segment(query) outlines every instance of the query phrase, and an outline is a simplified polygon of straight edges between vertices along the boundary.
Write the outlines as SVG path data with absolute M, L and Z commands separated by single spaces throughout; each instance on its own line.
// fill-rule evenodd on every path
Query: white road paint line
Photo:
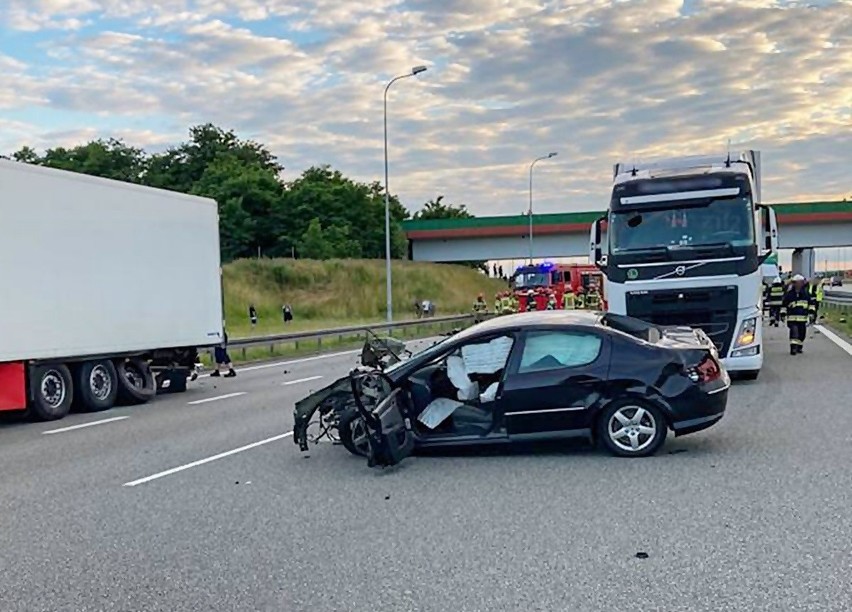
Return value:
M 59 433 L 76 430 L 93 426 L 124 420 L 129 418 L 129 416 L 119 416 L 85 423 L 42 432 L 43 435 L 46 435 Z
M 362 351 L 359 349 L 341 352 L 323 354 L 310 357 L 280 362 L 268 363 L 252 366 L 237 368 L 237 372 L 246 372 L 294 365 L 311 362 L 323 359 L 358 354 Z M 206 378 L 210 376 L 209 372 L 208 374 L 200 374 L 198 378 Z
M 821 332 L 826 337 L 852 357 L 852 346 L 845 340 L 833 332 L 822 325 L 815 325 L 815 328 Z
M 312 381 L 317 380 L 324 377 L 321 375 L 313 376 L 286 382 L 282 383 L 282 386 L 289 386 Z
M 188 402 L 188 405 L 197 405 L 226 399 L 240 396 L 248 394 L 246 392 L 237 392 L 214 397 Z
M 292 436 L 294 432 L 289 432 L 256 442 L 228 451 L 161 472 L 122 484 L 126 487 L 133 487 L 186 470 L 206 464 L 223 458 Z

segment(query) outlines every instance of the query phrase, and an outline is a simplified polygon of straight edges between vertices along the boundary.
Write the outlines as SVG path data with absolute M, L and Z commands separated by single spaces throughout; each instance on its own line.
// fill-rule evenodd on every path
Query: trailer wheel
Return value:
M 118 384 L 118 403 L 125 405 L 137 405 L 146 403 L 156 395 L 156 383 L 152 372 L 148 363 L 140 358 L 118 361 L 116 365 Z
M 76 369 L 75 392 L 76 400 L 75 407 L 84 412 L 96 412 L 110 409 L 114 406 L 118 392 L 118 385 L 116 368 L 110 359 L 84 362 Z
M 68 367 L 62 364 L 45 364 L 31 367 L 29 374 L 29 387 L 31 400 L 29 410 L 31 417 L 40 421 L 47 421 L 60 419 L 68 414 L 73 400 L 74 390 L 72 375 Z

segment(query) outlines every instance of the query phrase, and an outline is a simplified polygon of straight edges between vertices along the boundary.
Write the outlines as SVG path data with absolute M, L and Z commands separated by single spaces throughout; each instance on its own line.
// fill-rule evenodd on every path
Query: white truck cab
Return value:
M 596 221 L 591 228 L 590 258 L 604 273 L 608 310 L 664 325 L 686 325 L 703 329 L 716 345 L 727 369 L 746 378 L 757 378 L 763 362 L 761 319 L 762 264 L 777 251 L 777 223 L 774 211 L 760 204 L 760 152 L 746 151 L 738 155 L 692 156 L 641 163 L 615 164 L 613 190 L 607 215 Z M 606 241 L 601 240 L 606 228 Z

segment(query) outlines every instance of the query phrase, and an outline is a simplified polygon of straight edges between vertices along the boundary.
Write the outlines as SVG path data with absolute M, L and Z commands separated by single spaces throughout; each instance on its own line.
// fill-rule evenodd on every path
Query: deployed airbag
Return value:
M 462 401 L 467 401 L 475 399 L 479 396 L 479 385 L 475 381 L 471 381 L 467 374 L 465 364 L 462 358 L 454 355 L 447 358 L 447 376 L 455 388 L 458 389 L 458 399 Z
M 499 337 L 487 343 L 462 346 L 461 350 L 466 373 L 475 374 L 493 374 L 503 369 L 505 365 L 514 340 L 509 337 Z
M 448 398 L 437 398 L 428 405 L 418 417 L 418 420 L 430 429 L 435 429 L 455 411 L 459 407 L 463 405 L 462 403 Z

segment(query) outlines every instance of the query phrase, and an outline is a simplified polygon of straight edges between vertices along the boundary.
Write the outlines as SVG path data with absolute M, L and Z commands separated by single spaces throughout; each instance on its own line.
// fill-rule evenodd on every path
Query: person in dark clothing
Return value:
M 216 364 L 216 368 L 211 374 L 212 377 L 217 377 L 222 376 L 221 371 L 223 367 L 227 368 L 228 370 L 224 377 L 236 377 L 237 375 L 234 369 L 229 355 L 227 351 L 228 337 L 227 332 L 223 332 L 223 340 L 221 344 L 214 349 L 214 357 Z
M 258 320 L 258 316 L 257 311 L 253 304 L 250 304 L 249 309 L 249 316 L 252 327 L 256 327 Z
M 813 321 L 815 314 L 815 301 L 810 292 L 803 276 L 798 274 L 793 277 L 793 283 L 784 295 L 780 312 L 781 319 L 786 320 L 789 331 L 790 347 L 790 355 L 802 354 L 808 323 Z
M 282 308 L 282 312 L 283 320 L 285 324 L 291 322 L 293 319 L 293 314 L 291 306 L 288 304 L 284 304 Z
M 775 327 L 779 327 L 780 313 L 785 291 L 783 283 L 779 277 L 775 277 L 771 285 L 767 286 L 765 299 L 769 313 L 769 324 Z

